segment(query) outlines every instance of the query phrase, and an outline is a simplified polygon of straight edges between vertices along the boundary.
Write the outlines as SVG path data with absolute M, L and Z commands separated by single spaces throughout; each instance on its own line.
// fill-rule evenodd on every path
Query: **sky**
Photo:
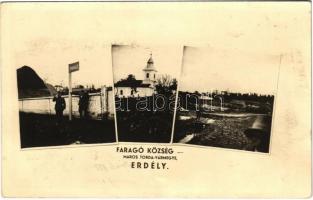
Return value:
M 185 51 L 186 56 L 194 54 L 202 58 L 190 58 L 188 62 L 195 62 L 192 67 L 184 62 L 184 70 L 192 69 L 199 70 L 198 74 L 190 74 L 189 84 L 191 89 L 209 89 L 213 87 L 245 90 L 252 90 L 256 92 L 273 92 L 277 75 L 276 71 L 281 54 L 284 63 L 284 55 L 293 55 L 304 61 L 309 55 L 303 52 L 310 51 L 311 44 L 302 39 L 311 32 L 306 22 L 310 21 L 311 13 L 309 7 L 305 3 L 271 2 L 262 3 L 252 2 L 242 2 L 222 3 L 218 2 L 178 3 L 173 2 L 161 3 L 155 2 L 153 6 L 149 3 L 77 3 L 73 4 L 69 3 L 31 3 L 3 4 L 1 12 L 1 25 L 6 28 L 2 30 L 3 46 L 7 55 L 3 58 L 8 60 L 9 67 L 16 68 L 27 65 L 35 69 L 38 74 L 52 84 L 67 83 L 68 79 L 67 67 L 70 62 L 80 61 L 80 71 L 73 73 L 73 82 L 80 84 L 111 85 L 113 71 L 115 78 L 121 78 L 130 73 L 134 73 L 139 80 L 143 78 L 142 69 L 145 65 L 152 51 L 155 65 L 159 73 L 167 73 L 179 78 L 182 56 L 182 46 L 198 47 L 200 52 Z M 112 58 L 110 44 L 123 44 L 137 47 L 139 43 L 144 50 L 114 53 L 114 67 L 112 73 Z M 305 67 L 301 66 L 299 70 L 302 74 L 306 74 Z M 219 81 L 214 81 L 219 75 Z M 225 78 L 229 81 L 220 81 Z M 266 86 L 261 87 L 261 83 Z
M 184 57 L 182 70 L 182 74 L 179 87 L 181 91 L 188 91 L 192 92 L 194 91 L 209 92 L 217 89 L 220 91 L 227 90 L 234 92 L 269 94 L 275 94 L 277 87 L 278 75 L 281 55 L 259 54 L 247 52 L 243 52 L 239 50 L 212 48 L 214 47 L 184 47 Z
M 16 53 L 15 60 L 16 67 L 28 66 L 35 70 L 38 75 L 49 84 L 68 86 L 68 64 L 79 61 L 79 71 L 73 72 L 72 75 L 72 85 L 84 85 L 84 86 L 93 84 L 95 87 L 99 87 L 103 85 L 112 86 L 113 74 L 112 75 L 111 52 L 111 46 L 92 41 L 83 41 L 81 40 L 77 41 L 68 39 L 66 40 L 47 40 L 38 38 L 38 39 L 27 42 L 26 48 L 22 51 Z
M 146 66 L 151 53 L 154 62 L 154 66 L 157 71 L 157 77 L 167 74 L 174 78 L 178 79 L 180 75 L 181 70 L 182 60 L 183 46 L 165 46 L 153 46 L 147 47 L 134 44 L 130 45 L 114 45 L 112 48 L 112 61 L 113 65 L 114 83 L 126 77 L 130 74 L 134 74 L 137 80 L 144 80 L 144 74 L 143 70 Z

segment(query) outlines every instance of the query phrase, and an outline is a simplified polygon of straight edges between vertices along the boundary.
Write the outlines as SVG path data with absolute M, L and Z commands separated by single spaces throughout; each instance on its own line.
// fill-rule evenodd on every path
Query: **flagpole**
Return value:
M 72 77 L 72 72 L 78 71 L 79 69 L 79 62 L 77 62 L 69 64 L 69 92 L 68 96 L 69 102 L 69 121 L 73 120 L 72 119 L 72 79 L 71 75 Z
M 71 81 L 72 82 L 71 78 L 71 74 L 73 73 L 69 72 L 69 95 L 68 93 L 69 99 L 69 118 L 70 122 L 72 119 L 72 85 Z

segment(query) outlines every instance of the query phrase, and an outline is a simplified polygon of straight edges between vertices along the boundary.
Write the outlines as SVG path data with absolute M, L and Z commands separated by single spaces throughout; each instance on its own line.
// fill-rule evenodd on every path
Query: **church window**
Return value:
M 123 90 L 120 90 L 120 95 L 123 95 Z
M 154 73 L 154 75 L 154 80 L 156 77 Z
M 149 78 L 149 73 L 147 73 L 146 76 L 146 78 Z

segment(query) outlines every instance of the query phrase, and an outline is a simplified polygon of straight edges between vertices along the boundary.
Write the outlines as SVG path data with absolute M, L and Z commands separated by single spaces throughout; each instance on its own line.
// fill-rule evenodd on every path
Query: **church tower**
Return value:
M 149 61 L 148 59 L 147 64 L 145 68 L 143 69 L 144 73 L 144 78 L 143 83 L 146 84 L 151 84 L 151 86 L 154 86 L 154 84 L 156 81 L 156 74 L 157 70 L 154 67 L 154 62 L 152 58 L 152 52 L 150 55 Z

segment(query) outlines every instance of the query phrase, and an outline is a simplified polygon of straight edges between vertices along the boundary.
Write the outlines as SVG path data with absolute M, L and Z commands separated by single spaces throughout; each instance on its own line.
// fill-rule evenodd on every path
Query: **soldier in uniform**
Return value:
M 80 95 L 79 100 L 79 108 L 80 118 L 87 118 L 88 111 L 89 101 L 89 95 L 87 91 L 84 91 L 83 94 Z
M 57 96 L 54 97 L 53 100 L 55 103 L 56 101 L 55 106 L 56 116 L 58 121 L 61 121 L 63 117 L 63 112 L 66 107 L 66 104 L 64 98 L 62 97 L 60 92 L 58 92 Z

